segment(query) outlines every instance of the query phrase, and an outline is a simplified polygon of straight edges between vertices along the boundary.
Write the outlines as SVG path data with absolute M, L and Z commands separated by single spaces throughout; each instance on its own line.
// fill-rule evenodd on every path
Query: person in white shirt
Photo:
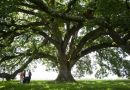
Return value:
M 25 73 L 25 78 L 24 83 L 30 83 L 31 78 L 32 74 L 30 70 L 27 70 Z

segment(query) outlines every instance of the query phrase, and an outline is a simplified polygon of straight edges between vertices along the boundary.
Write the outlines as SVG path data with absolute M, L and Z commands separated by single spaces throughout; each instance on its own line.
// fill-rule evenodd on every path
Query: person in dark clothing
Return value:
M 23 83 L 30 83 L 31 78 L 32 74 L 30 70 L 28 70 L 24 73 L 25 77 L 23 81 Z
M 23 84 L 26 83 L 26 76 L 25 78 L 26 71 L 24 69 L 23 75 L 24 79 L 23 77 Z
M 28 74 L 29 73 L 28 79 L 28 83 L 30 83 L 31 78 L 32 74 L 30 70 L 29 70 Z

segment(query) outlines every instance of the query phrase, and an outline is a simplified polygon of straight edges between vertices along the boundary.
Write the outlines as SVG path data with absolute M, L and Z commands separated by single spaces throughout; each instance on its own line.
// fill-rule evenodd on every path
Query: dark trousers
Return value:
M 30 83 L 30 79 L 32 78 L 29 77 L 25 77 L 23 81 L 23 83 Z

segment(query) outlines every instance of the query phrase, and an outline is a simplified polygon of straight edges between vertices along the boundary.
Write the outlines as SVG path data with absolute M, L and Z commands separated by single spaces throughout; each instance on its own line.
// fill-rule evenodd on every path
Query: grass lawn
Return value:
M 29 84 L 20 84 L 19 81 L 13 81 L 5 82 L 7 81 L 1 82 L 0 80 L 0 90 L 130 90 L 130 81 L 128 80 L 94 80 L 92 81 L 78 81 L 75 83 L 56 83 L 53 81 L 31 81 L 31 83 Z

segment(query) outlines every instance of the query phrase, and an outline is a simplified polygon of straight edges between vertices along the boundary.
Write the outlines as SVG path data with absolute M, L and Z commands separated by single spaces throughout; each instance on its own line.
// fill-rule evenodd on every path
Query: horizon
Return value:
M 46 66 L 41 64 L 36 65 L 39 66 L 33 70 L 31 70 L 32 74 L 31 80 L 55 80 L 57 77 L 58 73 L 55 71 L 46 71 Z M 96 76 L 92 75 L 85 75 L 85 76 L 80 78 L 74 77 L 76 81 L 77 80 L 101 80 L 94 77 Z M 104 80 L 111 80 L 122 79 L 126 79 L 124 78 L 120 78 L 116 75 L 110 75 L 107 77 L 101 79 Z M 16 77 L 16 81 L 17 80 L 21 79 L 19 77 L 19 73 Z

